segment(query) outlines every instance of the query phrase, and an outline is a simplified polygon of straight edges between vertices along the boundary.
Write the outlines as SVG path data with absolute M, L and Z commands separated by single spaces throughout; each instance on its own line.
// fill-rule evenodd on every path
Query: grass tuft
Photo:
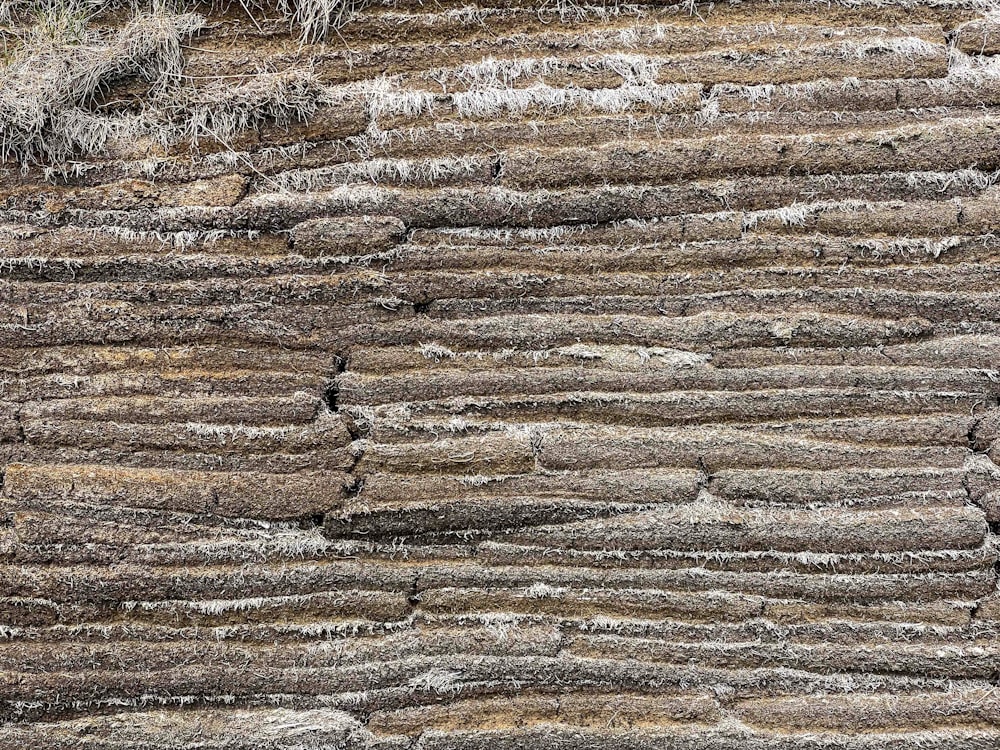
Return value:
M 235 85 L 229 80 L 214 82 L 206 86 L 181 88 L 167 92 L 152 104 L 157 109 L 156 116 L 164 120 L 162 131 L 169 141 L 186 140 L 195 145 L 202 139 L 211 138 L 225 145 L 235 136 L 266 121 L 281 125 L 307 120 L 314 115 L 324 89 L 313 74 L 299 71 L 288 71 L 275 73 L 261 73 Z
M 203 24 L 200 16 L 157 13 L 138 16 L 117 32 L 104 32 L 80 28 L 75 20 L 49 21 L 32 27 L 23 46 L 0 72 L 0 160 L 15 159 L 23 163 L 34 161 L 63 162 L 78 153 L 92 153 L 102 150 L 111 139 L 139 130 L 141 123 L 136 115 L 107 116 L 92 110 L 95 98 L 110 85 L 125 78 L 136 77 L 152 82 L 155 89 L 177 81 L 182 65 L 181 42 Z M 67 18 L 77 19 L 87 9 L 81 3 L 66 6 Z
M 339 30 L 360 10 L 367 4 L 367 0 L 279 0 L 278 7 L 285 17 L 289 19 L 293 26 L 298 27 L 303 42 L 317 42 L 326 39 L 331 33 Z

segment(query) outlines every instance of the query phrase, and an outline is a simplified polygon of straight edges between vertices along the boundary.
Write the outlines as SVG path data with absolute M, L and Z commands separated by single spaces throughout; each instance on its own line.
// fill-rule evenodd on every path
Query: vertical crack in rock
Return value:
M 324 404 L 330 413 L 339 413 L 339 406 L 338 401 L 340 393 L 340 388 L 338 380 L 339 376 L 343 374 L 347 367 L 347 359 L 339 355 L 335 355 L 334 359 L 335 365 L 335 372 L 324 392 L 323 397 Z

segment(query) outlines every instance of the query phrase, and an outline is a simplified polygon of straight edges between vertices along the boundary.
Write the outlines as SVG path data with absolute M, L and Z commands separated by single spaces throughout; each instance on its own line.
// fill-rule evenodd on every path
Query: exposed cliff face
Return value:
M 161 8 L 92 2 L 84 14 L 41 25 L 19 3 L 6 6 L 8 61 L 0 81 L 0 444 L 0 748 L 495 748 L 984 749 L 1000 746 L 1000 618 L 993 523 L 1000 523 L 1000 343 L 997 224 L 1000 219 L 1000 21 L 991 9 L 957 3 L 763 3 L 703 6 L 404 2 Z

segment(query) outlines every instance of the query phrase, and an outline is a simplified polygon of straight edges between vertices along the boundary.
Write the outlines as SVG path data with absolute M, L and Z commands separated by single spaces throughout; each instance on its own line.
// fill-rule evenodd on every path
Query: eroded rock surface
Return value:
M 1000 239 L 1000 25 L 996 13 L 961 3 L 754 2 L 708 5 L 383 1 L 357 9 L 325 43 L 302 40 L 274 6 L 227 10 L 195 3 L 194 16 L 159 25 L 158 48 L 131 46 L 129 10 L 108 7 L 91 53 L 127 55 L 96 67 L 73 51 L 66 68 L 98 77 L 51 82 L 31 121 L 7 127 L 0 201 L 0 748 L 435 748 L 664 748 L 694 750 L 992 750 L 1000 745 L 1000 606 L 995 525 L 1000 522 Z M 25 68 L 0 88 L 27 85 Z

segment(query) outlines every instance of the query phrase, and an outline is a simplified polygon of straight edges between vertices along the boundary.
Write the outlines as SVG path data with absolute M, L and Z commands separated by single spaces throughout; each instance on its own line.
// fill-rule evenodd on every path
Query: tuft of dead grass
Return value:
M 110 85 L 124 78 L 135 77 L 152 82 L 155 88 L 162 88 L 177 80 L 182 68 L 181 42 L 203 25 L 202 17 L 191 14 L 148 13 L 138 16 L 121 29 L 113 32 L 89 29 L 84 21 L 76 22 L 86 10 L 85 4 L 75 2 L 61 21 L 43 22 L 31 27 L 23 45 L 0 71 L 0 159 L 15 159 L 23 163 L 34 161 L 63 162 L 75 153 L 92 153 L 102 150 L 110 139 L 140 127 L 139 119 L 133 115 L 109 116 L 96 113 L 92 108 L 95 98 Z
M 316 42 L 321 41 L 344 26 L 360 10 L 367 4 L 367 0 L 279 0 L 278 8 L 294 27 L 299 29 L 300 38 L 305 42 Z
M 0 25 L 29 22 L 40 14 L 69 17 L 76 15 L 82 21 L 110 10 L 125 10 L 137 13 L 148 12 L 181 11 L 186 8 L 195 9 L 225 8 L 231 3 L 227 0 L 3 0 L 0 4 Z M 368 4 L 369 0 L 277 0 L 277 9 L 297 33 L 303 42 L 316 42 L 324 40 L 348 23 L 356 13 Z M 235 0 L 252 16 L 266 8 L 263 0 Z
M 293 70 L 282 72 L 257 74 L 234 86 L 231 80 L 221 80 L 202 87 L 192 87 L 175 89 L 154 100 L 155 118 L 163 119 L 161 132 L 168 141 L 185 140 L 195 145 L 203 138 L 212 138 L 226 145 L 237 134 L 267 121 L 282 125 L 306 120 L 314 115 L 325 89 L 316 76 L 307 72 Z
M 26 31 L 24 43 L 0 71 L 0 160 L 54 165 L 65 164 L 72 156 L 105 153 L 114 143 L 146 141 L 163 149 L 184 141 L 196 148 L 201 139 L 213 139 L 226 147 L 237 134 L 266 122 L 283 125 L 313 116 L 326 90 L 312 73 L 296 70 L 250 75 L 238 82 L 228 79 L 198 86 L 188 85 L 183 76 L 182 43 L 205 23 L 201 16 L 158 11 L 140 14 L 117 31 L 94 29 L 86 21 L 86 0 L 75 0 L 64 20 L 40 21 Z M 136 78 L 150 82 L 149 92 L 137 111 L 108 112 L 95 105 L 100 95 L 119 81 Z

